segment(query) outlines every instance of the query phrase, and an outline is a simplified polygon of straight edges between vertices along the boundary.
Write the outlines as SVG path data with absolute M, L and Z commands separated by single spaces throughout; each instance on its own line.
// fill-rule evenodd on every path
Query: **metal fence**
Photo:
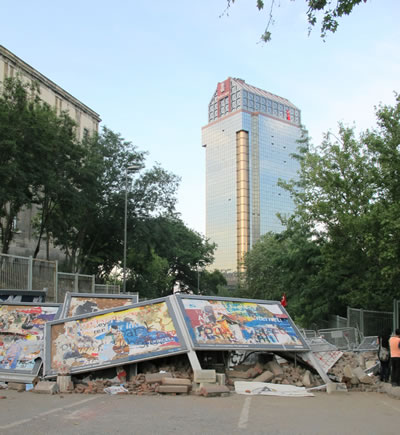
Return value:
M 394 300 L 393 307 L 393 330 L 394 330 L 400 327 L 400 300 Z
M 56 297 L 55 302 L 64 302 L 65 296 L 67 292 L 88 293 L 95 293 L 95 276 L 93 275 L 76 274 L 63 272 L 59 272 L 57 275 L 58 279 L 58 285 Z
M 95 275 L 76 274 L 63 272 L 58 272 L 58 265 L 57 261 L 50 261 L 29 257 L 25 257 L 6 254 L 0 254 L 0 289 L 15 290 L 46 290 L 46 301 L 62 303 L 64 301 L 66 292 L 120 294 L 120 286 L 107 284 L 95 284 Z
M 358 347 L 360 343 L 360 336 L 359 332 L 356 328 L 348 327 L 343 328 L 321 329 L 317 331 L 318 335 L 341 350 L 350 350 L 354 349 Z
M 119 294 L 120 292 L 120 285 L 114 284 L 95 284 L 95 293 L 110 294 Z
M 38 259 L 30 257 L 24 257 L 6 254 L 0 254 L 0 289 L 25 290 L 47 290 L 47 297 L 53 300 L 57 286 L 57 262 Z
M 379 347 L 378 342 L 378 336 L 368 336 L 363 338 L 360 344 L 356 350 L 361 352 L 366 351 L 377 351 Z
M 391 331 L 394 324 L 393 320 L 394 318 L 393 312 L 375 311 L 352 308 L 348 307 L 347 312 L 347 326 L 357 328 L 363 336 L 374 336 L 382 334 L 385 331 Z

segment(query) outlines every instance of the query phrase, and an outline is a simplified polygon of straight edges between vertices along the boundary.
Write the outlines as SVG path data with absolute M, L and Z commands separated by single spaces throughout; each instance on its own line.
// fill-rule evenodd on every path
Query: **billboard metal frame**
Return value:
M 174 330 L 178 339 L 179 346 L 175 349 L 170 349 L 160 350 L 118 358 L 105 361 L 97 361 L 90 364 L 84 364 L 74 367 L 72 364 L 69 368 L 70 373 L 82 373 L 94 370 L 134 363 L 156 358 L 180 354 L 188 352 L 187 346 L 178 322 L 172 305 L 169 299 L 166 297 L 146 301 L 139 303 L 125 306 L 72 317 L 51 322 L 46 324 L 45 343 L 44 376 L 48 378 L 57 376 L 57 370 L 52 364 L 54 356 L 52 351 L 56 333 L 52 331 L 59 325 L 64 325 L 71 323 L 71 327 L 79 324 L 83 324 L 91 319 L 99 318 L 108 314 L 133 310 L 149 305 L 153 306 L 157 304 L 166 304 L 168 314 L 173 323 Z M 104 319 L 101 323 L 110 327 L 107 331 L 111 330 L 113 320 L 108 320 Z M 143 348 L 148 345 L 140 344 L 136 348 Z
M 296 326 L 283 306 L 277 301 L 270 301 L 250 299 L 232 298 L 225 297 L 205 296 L 178 294 L 176 296 L 178 305 L 182 313 L 184 321 L 192 346 L 194 350 L 247 350 L 270 351 L 286 351 L 305 352 L 310 351 L 310 347 Z M 250 304 L 261 305 L 264 309 L 266 305 L 278 307 L 284 317 L 287 321 L 288 326 L 292 329 L 297 339 L 300 344 L 292 344 L 254 343 L 239 344 L 231 343 L 227 344 L 217 343 L 213 343 L 207 344 L 203 343 L 199 343 L 184 304 L 183 300 L 202 301 L 229 302 L 235 304 Z
M 60 319 L 71 317 L 67 315 L 70 309 L 72 302 L 74 298 L 87 299 L 104 299 L 127 300 L 131 300 L 130 305 L 138 303 L 138 295 L 107 294 L 86 293 L 70 292 L 66 292 L 65 298 L 61 315 Z M 98 311 L 104 311 L 103 309 Z M 99 312 L 97 311 L 91 311 L 94 312 Z

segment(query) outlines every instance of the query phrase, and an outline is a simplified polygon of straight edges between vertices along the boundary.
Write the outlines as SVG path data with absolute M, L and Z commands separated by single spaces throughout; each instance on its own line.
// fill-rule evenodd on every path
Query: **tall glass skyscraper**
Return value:
M 243 79 L 229 78 L 219 84 L 209 104 L 208 119 L 209 123 L 202 128 L 202 143 L 206 150 L 206 237 L 218 245 L 213 266 L 226 274 L 228 278 L 243 269 L 243 257 L 260 237 L 268 231 L 278 232 L 283 229 L 276 213 L 289 215 L 293 212 L 294 206 L 288 192 L 278 186 L 278 179 L 288 180 L 295 177 L 300 164 L 290 156 L 297 150 L 298 145 L 297 141 L 301 135 L 299 109 L 286 99 L 247 84 Z

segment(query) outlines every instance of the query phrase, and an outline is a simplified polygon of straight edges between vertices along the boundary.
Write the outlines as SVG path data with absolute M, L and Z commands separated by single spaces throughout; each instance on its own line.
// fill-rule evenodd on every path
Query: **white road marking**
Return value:
M 250 406 L 251 402 L 251 396 L 247 396 L 245 400 L 243 406 L 240 416 L 238 424 L 238 428 L 242 429 L 246 429 L 247 427 L 249 415 Z
M 386 406 L 398 412 L 400 412 L 400 408 L 398 407 L 396 407 L 392 405 L 381 399 L 380 402 L 382 403 Z
M 90 401 L 100 398 L 101 397 L 92 397 L 61 407 L 55 408 L 51 410 L 43 412 L 31 418 L 27 419 L 19 420 L 15 422 L 8 424 L 9 425 L 0 426 L 0 429 L 7 429 L 15 427 L 20 425 L 25 424 L 31 421 L 60 411 L 77 406 Z

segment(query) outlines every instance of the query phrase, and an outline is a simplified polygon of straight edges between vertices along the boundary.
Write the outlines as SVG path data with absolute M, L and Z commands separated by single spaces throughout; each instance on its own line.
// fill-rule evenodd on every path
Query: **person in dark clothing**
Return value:
M 380 363 L 380 380 L 383 382 L 389 382 L 390 374 L 390 368 L 391 364 L 390 359 L 389 342 L 390 334 L 390 330 L 384 330 L 378 338 L 379 349 L 378 350 L 378 356 Z

